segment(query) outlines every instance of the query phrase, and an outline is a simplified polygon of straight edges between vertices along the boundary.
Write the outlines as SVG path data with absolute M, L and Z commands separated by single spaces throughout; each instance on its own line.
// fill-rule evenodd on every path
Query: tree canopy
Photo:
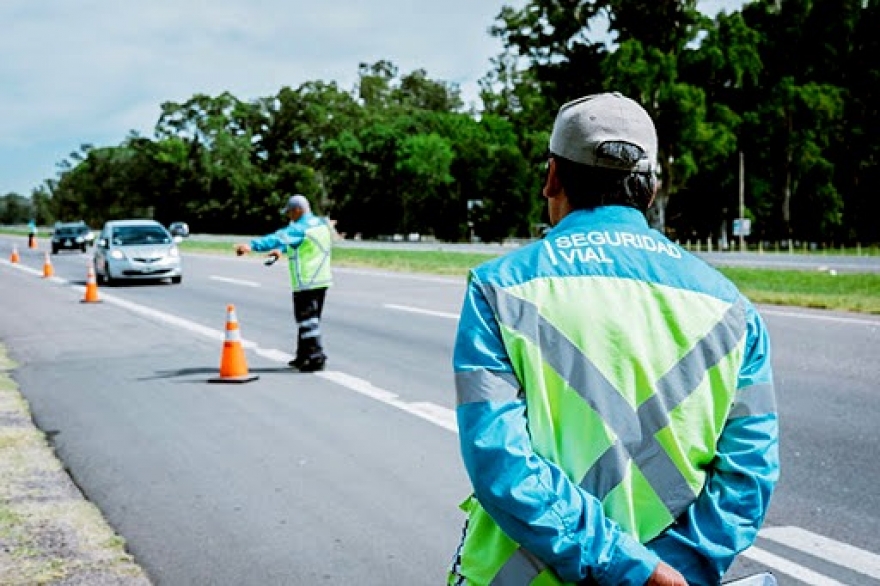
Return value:
M 489 30 L 505 47 L 480 82 L 481 107 L 466 110 L 457 85 L 431 78 L 424 69 L 403 73 L 390 60 L 359 64 L 357 82 L 350 90 L 318 79 L 246 102 L 228 92 L 215 95 L 196 94 L 183 103 L 165 102 L 151 137 L 132 133 L 110 146 L 81 145 L 27 198 L 15 193 L 0 197 L 0 222 L 13 223 L 32 217 L 44 222 L 73 218 L 97 225 L 116 216 L 149 216 L 166 223 L 182 219 L 201 232 L 259 233 L 277 228 L 283 201 L 295 191 L 309 196 L 318 211 L 336 218 L 340 231 L 369 237 L 415 232 L 453 241 L 477 236 L 491 241 L 530 235 L 546 214 L 540 192 L 549 133 L 556 111 L 563 102 L 591 93 L 617 90 L 641 102 L 656 121 L 659 138 L 660 192 L 648 216 L 655 227 L 679 238 L 717 237 L 739 213 L 740 185 L 744 186 L 745 215 L 752 220 L 754 237 L 763 239 L 880 242 L 880 230 L 869 212 L 879 182 L 880 70 L 876 62 L 880 0 L 756 0 L 710 19 L 698 11 L 696 0 L 528 0 L 517 7 L 503 6 Z

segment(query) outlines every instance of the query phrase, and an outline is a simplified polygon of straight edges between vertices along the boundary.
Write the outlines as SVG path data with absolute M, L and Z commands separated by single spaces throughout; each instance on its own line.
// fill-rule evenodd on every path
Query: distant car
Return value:
M 94 240 L 94 234 L 88 226 L 83 222 L 73 222 L 63 223 L 59 222 L 55 224 L 52 234 L 51 245 L 52 254 L 56 254 L 61 250 L 78 250 L 84 253 L 88 246 L 92 244 Z
M 184 222 L 174 222 L 169 225 L 169 231 L 173 236 L 188 237 L 190 233 L 190 230 L 188 224 Z
M 179 236 L 174 236 L 159 222 L 147 219 L 111 220 L 105 223 L 95 245 L 94 258 L 96 277 L 105 284 L 111 285 L 116 282 L 124 280 L 153 280 L 170 279 L 173 284 L 182 283 L 183 274 L 182 261 L 177 244 L 183 239 Z

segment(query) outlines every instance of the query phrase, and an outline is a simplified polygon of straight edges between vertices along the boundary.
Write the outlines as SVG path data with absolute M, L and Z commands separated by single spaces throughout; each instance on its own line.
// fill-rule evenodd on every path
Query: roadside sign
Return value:
M 733 236 L 749 236 L 751 231 L 751 220 L 747 218 L 738 218 L 733 220 Z

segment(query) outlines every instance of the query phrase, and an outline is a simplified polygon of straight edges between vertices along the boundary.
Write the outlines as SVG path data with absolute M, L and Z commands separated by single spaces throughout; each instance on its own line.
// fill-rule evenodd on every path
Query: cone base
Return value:
M 208 383 L 245 383 L 253 381 L 259 379 L 259 375 L 253 374 L 237 376 L 229 376 L 227 377 L 219 376 L 208 379 Z
M 100 299 L 91 300 L 87 299 L 81 299 L 80 302 L 83 303 L 91 304 L 92 303 L 100 303 L 103 301 Z

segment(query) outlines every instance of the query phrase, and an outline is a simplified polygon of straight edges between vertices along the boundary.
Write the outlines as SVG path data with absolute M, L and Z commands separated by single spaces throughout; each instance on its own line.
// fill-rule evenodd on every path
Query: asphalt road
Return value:
M 39 427 L 53 436 L 57 451 L 86 495 L 100 508 L 156 584 L 268 585 L 279 584 L 439 584 L 458 539 L 462 518 L 456 506 L 468 491 L 454 432 L 451 350 L 463 280 L 340 269 L 326 301 L 324 331 L 330 370 L 314 375 L 292 373 L 284 366 L 294 348 L 288 277 L 283 266 L 263 267 L 259 259 L 186 255 L 183 285 L 137 285 L 100 289 L 101 304 L 81 304 L 87 257 L 73 252 L 52 257 L 57 278 L 41 278 L 42 251 L 21 250 L 21 265 L 8 265 L 12 240 L 0 237 L 0 338 L 20 365 L 15 374 Z M 871 450 L 880 444 L 877 353 L 880 318 L 785 308 L 761 307 L 773 336 L 782 432 L 783 475 L 760 540 L 733 568 L 732 576 L 761 568 L 774 569 L 782 584 L 867 585 L 880 581 L 880 467 Z M 251 371 L 261 378 L 245 385 L 208 384 L 219 368 L 226 304 L 235 304 Z

